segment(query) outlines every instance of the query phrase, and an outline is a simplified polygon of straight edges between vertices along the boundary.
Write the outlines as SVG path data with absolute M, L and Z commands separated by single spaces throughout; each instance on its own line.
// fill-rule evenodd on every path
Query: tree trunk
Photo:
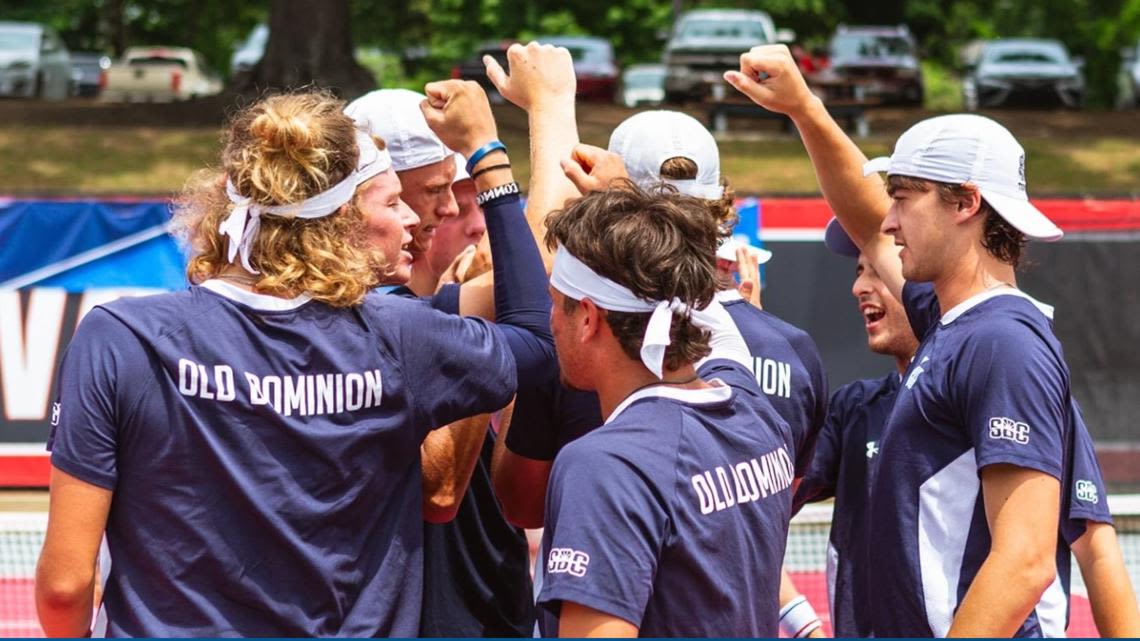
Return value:
M 355 97 L 377 87 L 374 75 L 355 61 L 349 18 L 348 0 L 271 0 L 269 25 L 270 33 L 263 57 L 246 78 L 236 82 L 234 89 L 239 93 L 255 95 L 267 89 L 292 89 L 312 85 L 327 88 L 346 98 Z

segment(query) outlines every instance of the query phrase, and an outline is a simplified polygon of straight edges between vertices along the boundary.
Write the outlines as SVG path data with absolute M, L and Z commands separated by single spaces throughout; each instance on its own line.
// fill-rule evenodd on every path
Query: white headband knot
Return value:
M 284 217 L 312 219 L 330 215 L 351 201 L 357 187 L 364 182 L 390 168 L 392 163 L 388 151 L 379 149 L 369 134 L 357 130 L 356 138 L 359 154 L 357 168 L 344 179 L 326 190 L 300 202 L 281 205 L 264 206 L 254 203 L 251 198 L 241 195 L 227 177 L 226 192 L 234 207 L 230 214 L 219 226 L 219 231 L 228 238 L 228 259 L 232 264 L 240 253 L 242 267 L 253 274 L 259 273 L 249 262 L 252 246 L 260 227 L 260 219 L 263 214 Z
M 666 301 L 649 301 L 638 296 L 627 288 L 595 272 L 560 245 L 556 253 L 550 279 L 551 285 L 564 295 L 577 300 L 590 299 L 599 307 L 610 311 L 640 313 L 650 312 L 651 316 L 644 335 L 640 352 L 641 361 L 658 378 L 663 378 L 663 363 L 666 349 L 671 343 L 670 337 L 674 313 L 686 315 L 690 312 L 690 307 L 678 299 Z

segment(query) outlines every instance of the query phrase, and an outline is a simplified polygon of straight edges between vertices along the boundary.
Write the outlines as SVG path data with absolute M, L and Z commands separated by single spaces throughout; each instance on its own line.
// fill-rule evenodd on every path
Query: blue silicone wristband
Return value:
M 492 152 L 500 150 L 506 153 L 507 147 L 499 140 L 493 140 L 478 149 L 471 155 L 466 164 L 466 170 L 469 175 L 471 174 L 475 165 L 487 155 Z

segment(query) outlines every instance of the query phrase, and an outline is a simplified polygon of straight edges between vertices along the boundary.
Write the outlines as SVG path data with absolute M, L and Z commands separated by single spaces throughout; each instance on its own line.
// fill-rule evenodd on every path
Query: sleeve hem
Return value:
M 979 457 L 977 463 L 979 472 L 986 467 L 997 464 L 1008 464 L 1045 473 L 1061 481 L 1063 476 L 1060 467 L 1052 463 L 1026 456 L 1013 455 L 1006 453 L 1002 453 Z
M 634 608 L 611 599 L 579 589 L 562 586 L 542 590 L 538 599 L 539 605 L 550 610 L 549 606 L 555 602 L 562 602 L 569 601 L 621 619 L 640 629 L 643 613 L 638 613 Z
M 115 476 L 91 469 L 71 461 L 66 457 L 57 452 L 52 452 L 50 459 L 52 465 L 62 471 L 83 481 L 107 490 L 114 491 L 117 480 Z

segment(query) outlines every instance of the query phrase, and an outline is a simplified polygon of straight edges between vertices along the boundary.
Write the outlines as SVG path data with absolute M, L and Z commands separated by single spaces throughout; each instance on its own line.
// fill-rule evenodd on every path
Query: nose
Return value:
M 895 205 L 892 205 L 888 210 L 887 214 L 882 223 L 880 229 L 881 233 L 894 236 L 898 231 L 899 227 L 899 220 Z
M 485 217 L 480 208 L 477 208 L 468 215 L 468 223 L 466 233 L 469 238 L 481 239 L 486 232 L 486 226 Z
M 436 214 L 441 220 L 456 217 L 459 213 L 459 208 L 451 189 L 445 189 L 441 195 L 441 200 L 436 210 Z
M 865 271 L 857 276 L 852 286 L 852 294 L 856 299 L 860 299 L 864 295 L 868 295 L 873 292 L 867 272 Z
M 400 218 L 403 227 L 408 230 L 413 230 L 420 225 L 421 220 L 414 210 L 401 199 L 399 202 Z

